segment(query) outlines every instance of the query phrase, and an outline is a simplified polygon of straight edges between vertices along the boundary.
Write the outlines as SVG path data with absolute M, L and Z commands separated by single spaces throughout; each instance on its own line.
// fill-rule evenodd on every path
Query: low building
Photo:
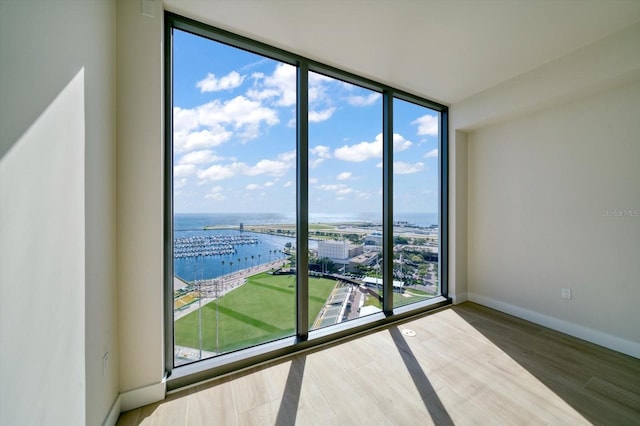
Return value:
M 363 278 L 363 284 L 368 287 L 377 288 L 382 288 L 383 282 L 382 278 L 368 277 Z M 402 292 L 405 284 L 403 281 L 393 280 L 393 290 L 396 292 Z
M 372 266 L 377 263 L 378 256 L 378 252 L 366 252 L 354 257 L 350 259 L 348 269 L 351 272 L 359 272 L 359 267 L 366 266 Z
M 366 236 L 364 241 L 364 245 L 367 246 L 373 245 L 374 246 L 381 246 L 382 244 L 382 232 L 378 231 L 376 231 Z
M 335 240 L 322 240 L 318 242 L 318 246 L 317 257 L 321 259 L 326 258 L 337 264 L 345 265 L 349 264 L 349 259 L 362 253 L 363 249 L 361 245 L 354 244 L 350 244 L 348 240 L 339 241 Z

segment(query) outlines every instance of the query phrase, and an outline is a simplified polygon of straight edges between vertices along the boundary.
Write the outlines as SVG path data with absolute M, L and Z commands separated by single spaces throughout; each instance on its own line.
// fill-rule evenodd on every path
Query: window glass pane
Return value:
M 381 94 L 316 73 L 310 72 L 309 77 L 309 188 L 309 325 L 311 330 L 381 311 L 382 288 L 378 284 L 381 276 L 382 170 L 382 107 Z
M 393 184 L 393 194 L 394 246 L 393 250 L 394 296 L 394 307 L 421 301 L 440 294 L 438 277 L 439 253 L 438 211 L 439 207 L 439 112 L 400 99 L 394 99 L 393 107 L 394 145 Z
M 290 274 L 286 251 L 293 241 L 293 227 L 296 221 L 295 194 L 295 152 L 296 67 L 181 31 L 174 30 L 173 92 L 174 260 L 174 321 L 175 365 L 182 364 L 293 335 L 295 322 L 295 275 Z

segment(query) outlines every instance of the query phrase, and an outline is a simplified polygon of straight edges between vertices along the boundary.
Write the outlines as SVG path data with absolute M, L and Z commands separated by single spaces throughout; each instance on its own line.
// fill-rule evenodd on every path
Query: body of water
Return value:
M 284 260 L 286 256 L 282 252 L 285 246 L 289 242 L 295 245 L 295 239 L 288 237 L 247 232 L 236 229 L 204 230 L 205 226 L 230 226 L 266 224 L 295 224 L 295 214 L 265 213 L 175 213 L 174 218 L 174 239 L 196 236 L 207 236 L 216 235 L 227 236 L 250 235 L 256 237 L 257 242 L 253 244 L 234 245 L 235 253 L 210 256 L 189 257 L 174 259 L 174 274 L 186 281 L 191 281 L 195 279 L 209 279 L 254 266 L 276 260 Z M 310 215 L 310 223 L 334 223 L 347 222 L 380 223 L 380 214 L 361 213 L 357 214 L 337 214 L 328 214 Z M 426 214 L 409 213 L 396 216 L 395 220 L 403 221 L 420 226 L 429 226 L 437 223 L 437 214 Z M 310 241 L 310 248 L 317 243 Z

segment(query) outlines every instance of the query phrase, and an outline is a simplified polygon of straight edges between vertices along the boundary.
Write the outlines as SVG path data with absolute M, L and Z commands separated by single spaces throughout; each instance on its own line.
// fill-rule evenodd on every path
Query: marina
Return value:
M 185 258 L 215 256 L 237 254 L 236 246 L 241 245 L 255 245 L 259 243 L 259 239 L 253 236 L 247 235 L 228 235 L 216 234 L 214 235 L 197 235 L 178 238 L 174 239 L 174 259 Z

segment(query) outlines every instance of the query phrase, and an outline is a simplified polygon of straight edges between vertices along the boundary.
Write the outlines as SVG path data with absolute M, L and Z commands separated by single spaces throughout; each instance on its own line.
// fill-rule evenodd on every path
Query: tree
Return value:
M 256 256 L 252 255 L 251 254 L 252 265 L 252 269 L 254 265 L 254 257 Z
M 405 245 L 408 244 L 408 239 L 405 237 L 399 236 L 395 236 L 394 239 L 394 243 L 397 244 L 401 244 Z

